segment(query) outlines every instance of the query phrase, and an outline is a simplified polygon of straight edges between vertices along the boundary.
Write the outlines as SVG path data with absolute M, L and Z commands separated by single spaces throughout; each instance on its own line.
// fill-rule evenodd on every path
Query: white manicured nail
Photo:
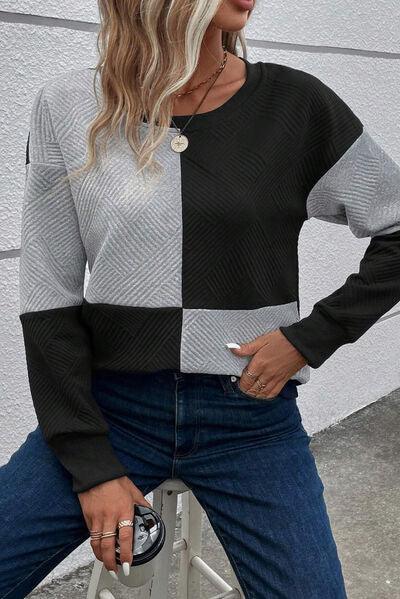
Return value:
M 110 575 L 116 580 L 118 580 L 118 577 L 116 573 L 114 572 L 116 571 L 110 570 L 109 571 Z
M 123 567 L 123 571 L 125 576 L 128 576 L 130 572 L 130 566 L 129 562 L 123 562 L 122 567 Z
M 239 350 L 240 346 L 240 345 L 236 343 L 232 342 L 230 343 L 226 343 L 226 347 L 228 347 L 230 349 L 234 348 L 238 348 Z

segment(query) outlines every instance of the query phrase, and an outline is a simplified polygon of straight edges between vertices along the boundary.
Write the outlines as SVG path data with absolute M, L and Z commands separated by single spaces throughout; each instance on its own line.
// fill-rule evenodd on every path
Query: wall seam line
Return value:
M 320 54 L 333 54 L 359 56 L 396 60 L 400 59 L 400 52 L 395 52 L 365 49 L 342 46 L 335 46 L 316 44 L 307 44 L 268 40 L 262 40 L 249 37 L 246 37 L 246 42 L 249 48 L 263 48 L 277 50 L 287 50 L 297 52 L 306 52 Z M 99 23 L 95 22 L 91 22 L 25 13 L 9 12 L 0 10 L 0 22 L 19 23 L 41 26 L 66 28 L 81 31 L 96 32 L 99 27 Z

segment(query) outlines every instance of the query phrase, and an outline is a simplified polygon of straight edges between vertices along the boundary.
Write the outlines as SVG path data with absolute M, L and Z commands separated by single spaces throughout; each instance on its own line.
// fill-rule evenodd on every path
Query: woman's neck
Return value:
M 198 110 L 198 113 L 205 112 L 213 110 L 221 105 L 233 95 L 244 83 L 246 76 L 246 65 L 240 58 L 228 52 L 225 66 L 214 84 L 210 81 L 198 88 L 188 95 L 185 95 L 175 99 L 173 111 L 173 115 L 182 115 L 193 114 L 207 89 L 212 85 L 210 90 Z M 198 65 L 191 79 L 178 91 L 180 93 L 193 88 L 199 83 L 209 77 L 219 66 L 223 58 L 223 53 L 222 44 L 212 52 L 208 46 L 204 49 L 203 45 Z

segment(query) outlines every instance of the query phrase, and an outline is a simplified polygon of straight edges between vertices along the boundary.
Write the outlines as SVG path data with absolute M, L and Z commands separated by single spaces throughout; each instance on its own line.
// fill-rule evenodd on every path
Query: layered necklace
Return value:
M 203 102 L 224 68 L 227 61 L 227 50 L 225 46 L 223 46 L 224 53 L 224 57 L 218 69 L 209 77 L 188 91 L 176 94 L 175 97 L 179 97 L 191 93 L 196 89 L 207 82 L 215 76 L 216 77 L 203 96 L 195 111 L 191 116 L 183 128 L 177 127 L 172 117 L 171 118 L 173 125 L 178 132 L 171 140 L 170 144 L 173 151 L 178 152 L 183 152 L 188 147 L 189 143 L 187 136 L 183 134 L 184 131 L 194 117 Z

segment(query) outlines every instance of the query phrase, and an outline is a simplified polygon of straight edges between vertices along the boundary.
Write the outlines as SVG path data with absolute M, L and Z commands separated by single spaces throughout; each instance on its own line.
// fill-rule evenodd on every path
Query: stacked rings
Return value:
M 257 384 L 259 389 L 263 389 L 266 385 L 266 383 L 264 383 L 259 379 L 257 379 L 257 377 L 258 376 L 254 373 L 250 373 L 250 372 L 246 367 L 245 369 L 245 374 L 251 378 L 255 378 L 258 380 L 256 382 Z
M 96 540 L 109 537 L 116 536 L 118 532 L 112 531 L 90 531 L 90 538 Z
M 104 538 L 112 537 L 113 536 L 117 536 L 118 532 L 116 531 L 98 531 L 90 530 L 90 538 L 96 540 Z M 122 520 L 118 522 L 118 530 L 126 526 L 130 526 L 133 527 L 134 525 L 134 521 L 129 519 L 130 520 Z
M 254 373 L 250 373 L 250 372 L 247 368 L 247 366 L 244 370 L 246 375 L 250 377 L 251 378 L 257 378 L 257 375 Z

